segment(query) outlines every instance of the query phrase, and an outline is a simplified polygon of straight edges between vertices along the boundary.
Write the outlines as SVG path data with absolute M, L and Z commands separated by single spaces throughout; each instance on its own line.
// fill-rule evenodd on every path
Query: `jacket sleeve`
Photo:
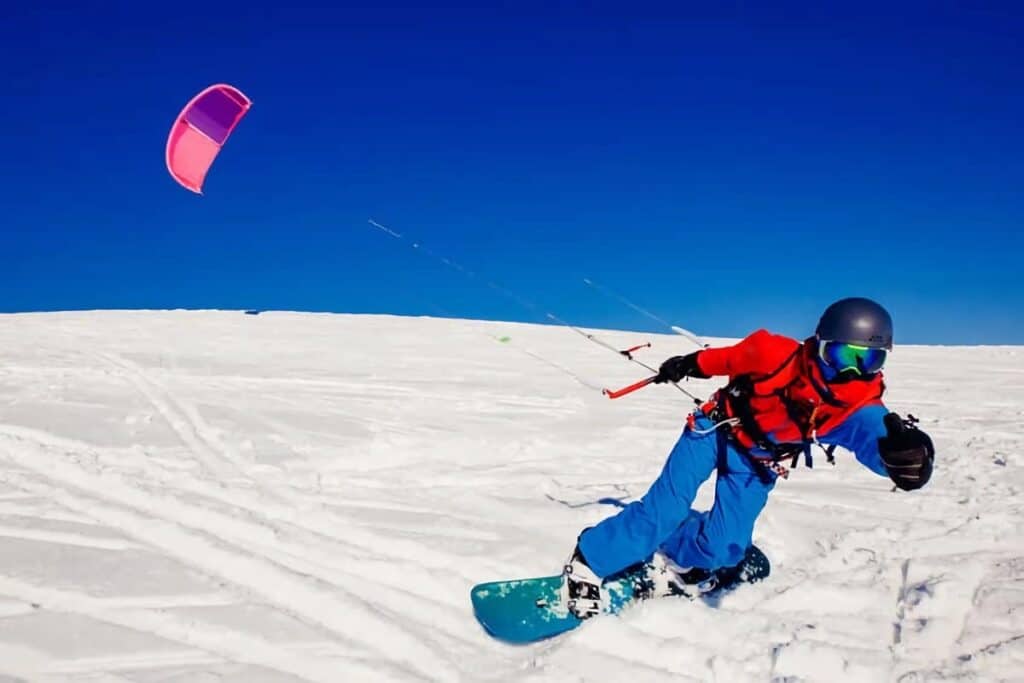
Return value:
M 888 477 L 888 473 L 881 459 L 878 446 L 878 440 L 887 434 L 883 419 L 889 411 L 882 403 L 874 403 L 863 407 L 852 414 L 840 425 L 821 438 L 824 443 L 835 444 L 853 452 L 857 460 L 866 467 L 879 475 Z
M 761 329 L 756 331 L 733 346 L 706 349 L 697 353 L 697 362 L 702 372 L 709 376 L 724 375 L 732 377 L 743 374 L 764 374 L 775 370 L 800 344 L 793 340 Z

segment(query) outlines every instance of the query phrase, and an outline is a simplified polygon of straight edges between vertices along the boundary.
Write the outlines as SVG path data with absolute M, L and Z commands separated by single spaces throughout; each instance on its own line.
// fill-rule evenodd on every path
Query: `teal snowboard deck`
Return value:
M 491 582 L 475 585 L 471 591 L 471 599 L 475 616 L 483 628 L 496 639 L 518 644 L 530 643 L 556 636 L 578 627 L 583 621 L 571 613 L 560 601 L 559 591 L 562 581 L 561 575 Z M 752 545 L 742 562 L 738 566 L 717 570 L 714 574 L 717 581 L 715 588 L 701 595 L 702 598 L 720 594 L 742 583 L 752 583 L 766 578 L 770 572 L 770 564 L 766 556 Z M 608 598 L 603 610 L 604 614 L 617 614 L 640 599 L 636 593 L 637 577 L 635 573 L 627 573 L 604 581 L 604 585 Z

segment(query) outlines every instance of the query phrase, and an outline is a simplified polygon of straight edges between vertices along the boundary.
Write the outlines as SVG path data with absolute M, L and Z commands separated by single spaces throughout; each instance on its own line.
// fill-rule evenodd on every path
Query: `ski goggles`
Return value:
M 877 373 L 881 370 L 886 360 L 887 354 L 886 349 L 874 348 L 842 342 L 820 340 L 819 345 L 819 355 L 824 363 L 838 372 L 853 371 L 860 375 L 868 375 Z

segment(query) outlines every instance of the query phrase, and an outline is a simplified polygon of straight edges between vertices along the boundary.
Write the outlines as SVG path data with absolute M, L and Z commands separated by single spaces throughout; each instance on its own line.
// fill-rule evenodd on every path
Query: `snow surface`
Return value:
M 615 511 L 598 498 L 642 496 L 676 438 L 690 404 L 673 388 L 659 385 L 612 402 L 535 355 L 541 354 L 590 383 L 621 387 L 647 374 L 563 327 L 395 317 L 233 312 L 88 312 L 0 316 L 0 680 L 199 681 L 836 681 L 1024 680 L 1024 433 L 1024 349 L 1009 347 L 898 347 L 887 370 L 890 408 L 918 414 L 938 447 L 938 468 L 927 490 L 903 494 L 841 452 L 838 467 L 800 468 L 778 485 L 754 535 L 774 563 L 773 577 L 709 604 L 668 599 L 640 605 L 619 618 L 600 618 L 559 640 L 518 648 L 490 640 L 472 618 L 468 591 L 475 582 L 556 573 L 580 529 Z M 651 364 L 693 348 L 679 336 L 601 331 L 613 344 L 655 343 L 641 355 Z M 687 386 L 705 396 L 716 385 L 695 380 Z

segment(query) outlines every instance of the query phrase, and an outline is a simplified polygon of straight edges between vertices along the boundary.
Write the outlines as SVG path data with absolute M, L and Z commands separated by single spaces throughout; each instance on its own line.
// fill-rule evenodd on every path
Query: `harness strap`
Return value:
M 720 409 L 716 408 L 710 414 L 703 409 L 709 406 L 710 402 L 687 417 L 686 428 L 690 432 L 701 435 L 716 433 L 717 446 L 716 451 L 716 468 L 720 474 L 728 474 L 727 453 L 727 448 L 730 441 L 742 453 L 758 467 L 758 475 L 766 484 L 770 482 L 767 476 L 767 471 L 773 472 L 778 476 L 787 480 L 789 472 L 776 458 L 765 458 L 754 455 L 736 439 L 732 428 L 736 426 L 738 419 L 732 418 L 718 419 Z M 705 429 L 697 429 L 696 424 L 696 418 L 698 414 L 713 420 L 717 420 L 711 428 Z
M 884 392 L 884 383 L 876 396 L 857 400 L 851 403 L 841 399 L 825 384 L 817 379 L 813 370 L 802 365 L 794 370 L 791 377 L 781 378 L 785 384 L 758 392 L 758 385 L 770 382 L 795 362 L 806 363 L 804 345 L 799 345 L 777 368 L 766 374 L 757 376 L 741 375 L 736 377 L 712 396 L 688 421 L 688 425 L 695 433 L 704 434 L 719 430 L 721 449 L 728 440 L 742 453 L 759 466 L 765 474 L 769 471 L 783 478 L 788 478 L 789 471 L 782 461 L 788 460 L 789 468 L 797 467 L 802 453 L 807 468 L 814 468 L 812 449 L 815 444 L 823 449 L 828 463 L 835 465 L 835 445 L 824 445 L 817 439 L 817 429 L 836 417 L 840 418 L 869 402 L 881 397 Z M 775 443 L 761 427 L 752 407 L 751 398 L 773 398 L 782 404 L 791 422 L 799 429 L 800 441 Z M 805 379 L 820 399 L 816 402 L 806 403 L 796 400 L 790 395 L 793 385 Z M 693 419 L 696 414 L 701 414 L 715 423 L 709 430 L 697 430 Z M 830 418 L 826 407 L 840 410 Z M 818 425 L 820 414 L 824 414 L 824 420 Z M 725 465 L 720 453 L 720 468 Z M 768 455 L 758 455 L 755 451 L 762 451 Z

